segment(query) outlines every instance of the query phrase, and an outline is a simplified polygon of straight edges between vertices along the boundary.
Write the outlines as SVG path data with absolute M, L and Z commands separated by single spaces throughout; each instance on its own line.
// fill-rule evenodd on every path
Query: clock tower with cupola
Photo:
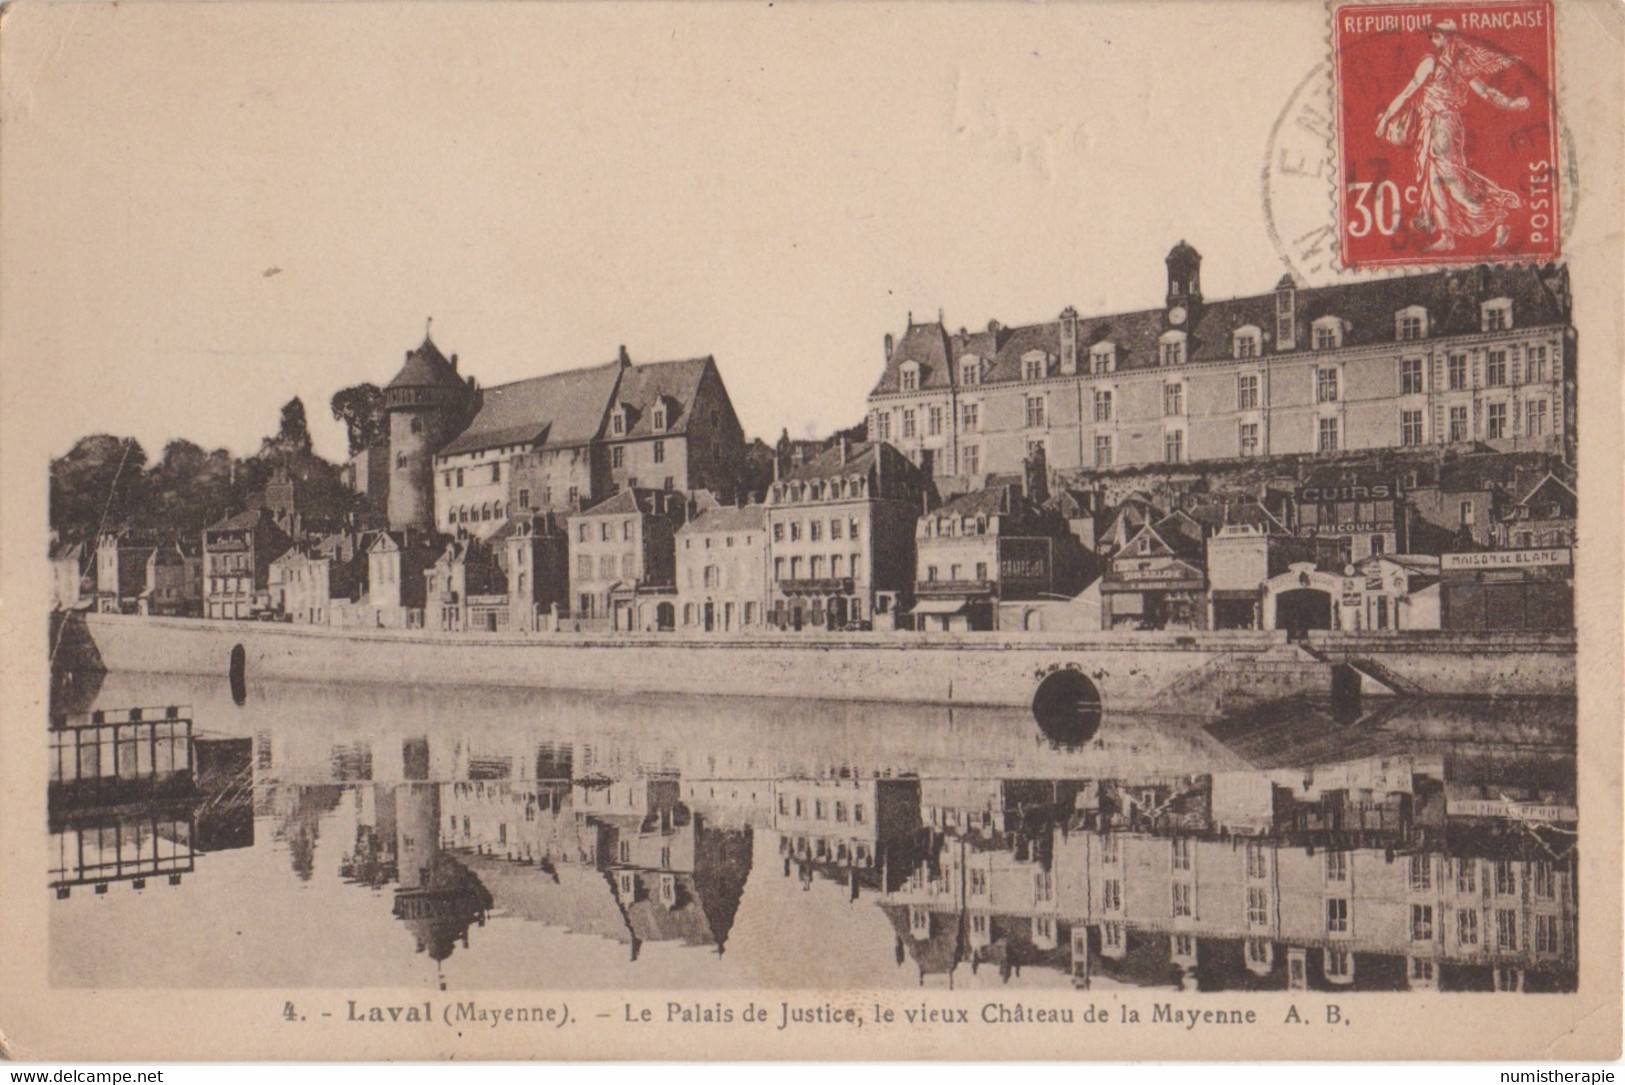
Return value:
M 1165 316 L 1167 327 L 1172 330 L 1188 331 L 1195 323 L 1202 299 L 1200 284 L 1201 255 L 1182 239 L 1169 252 L 1166 258 L 1167 274 L 1167 290 Z

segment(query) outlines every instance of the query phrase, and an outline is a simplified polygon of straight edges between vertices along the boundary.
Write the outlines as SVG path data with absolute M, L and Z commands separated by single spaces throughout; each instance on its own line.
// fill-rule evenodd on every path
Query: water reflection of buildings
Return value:
M 1443 760 L 1380 759 L 1313 771 L 1057 783 L 1048 805 L 1037 782 L 1006 782 L 984 794 L 930 796 L 933 841 L 905 882 L 882 903 L 922 981 L 993 962 L 1007 978 L 1024 966 L 1067 969 L 1081 986 L 1098 976 L 1127 983 L 1218 989 L 1310 989 L 1573 990 L 1577 976 L 1575 860 L 1572 845 L 1572 803 L 1550 793 L 1509 796 L 1502 786 L 1445 784 Z
M 149 878 L 164 877 L 172 887 L 195 870 L 198 855 L 251 846 L 254 840 L 249 739 L 194 739 L 192 721 L 176 707 L 58 717 L 50 732 L 47 802 L 50 855 L 49 883 L 60 900 L 69 897 L 75 887 L 90 886 L 99 895 L 119 881 L 143 891 Z

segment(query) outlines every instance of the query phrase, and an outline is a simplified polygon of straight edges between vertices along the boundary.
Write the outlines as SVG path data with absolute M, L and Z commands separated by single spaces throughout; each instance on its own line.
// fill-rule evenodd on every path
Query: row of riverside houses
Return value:
M 623 348 L 612 362 L 483 389 L 426 337 L 385 389 L 389 444 L 353 460 L 349 477 L 387 517 L 372 531 L 313 531 L 285 496 L 211 526 L 202 542 L 204 616 L 487 631 L 981 630 L 1567 628 L 1572 625 L 1575 345 L 1564 269 L 1481 268 L 1303 290 L 1284 278 L 1272 295 L 1204 303 L 1198 253 L 1181 242 L 1169 255 L 1164 309 L 1024 327 L 956 335 L 911 320 L 871 397 L 865 440 L 780 441 L 770 484 L 749 483 L 745 440 L 713 358 L 634 364 Z M 59 597 L 76 588 L 83 550 L 59 557 Z M 109 609 L 135 609 L 116 588 Z

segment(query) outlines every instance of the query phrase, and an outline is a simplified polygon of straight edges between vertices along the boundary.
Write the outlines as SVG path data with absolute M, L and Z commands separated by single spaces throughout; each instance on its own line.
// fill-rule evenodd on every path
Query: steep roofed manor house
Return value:
M 1567 270 L 1553 267 L 1483 267 L 1305 289 L 1285 275 L 1270 293 L 1218 301 L 1203 299 L 1197 250 L 1181 241 L 1167 255 L 1167 294 L 1161 307 L 1086 318 L 1070 307 L 1049 323 L 950 333 L 942 322 L 909 323 L 900 340 L 887 335 L 885 370 L 869 397 L 869 438 L 891 443 L 936 478 L 944 491 L 977 487 L 986 475 L 1015 472 L 1041 446 L 1051 469 L 1066 473 L 1139 465 L 1411 447 L 1486 447 L 1501 452 L 1536 450 L 1574 456 L 1575 342 Z
M 391 471 L 388 502 L 390 530 L 431 530 L 488 539 L 510 519 L 545 510 L 575 512 L 591 507 L 624 489 L 711 490 L 730 500 L 743 466 L 745 438 L 715 362 L 712 357 L 634 364 L 623 347 L 614 361 L 484 388 L 458 374 L 455 354 L 448 361 L 427 337 L 384 391 L 390 418 Z

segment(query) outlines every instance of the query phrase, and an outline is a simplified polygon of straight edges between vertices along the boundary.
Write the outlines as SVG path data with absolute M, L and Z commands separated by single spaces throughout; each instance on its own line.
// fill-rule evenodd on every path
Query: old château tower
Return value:
M 423 344 L 406 354 L 403 367 L 383 390 L 389 419 L 391 470 L 388 504 L 390 530 L 434 530 L 433 484 L 433 455 L 466 426 L 476 404 L 477 394 L 473 379 L 459 377 L 455 354 L 449 361 L 426 334 Z

